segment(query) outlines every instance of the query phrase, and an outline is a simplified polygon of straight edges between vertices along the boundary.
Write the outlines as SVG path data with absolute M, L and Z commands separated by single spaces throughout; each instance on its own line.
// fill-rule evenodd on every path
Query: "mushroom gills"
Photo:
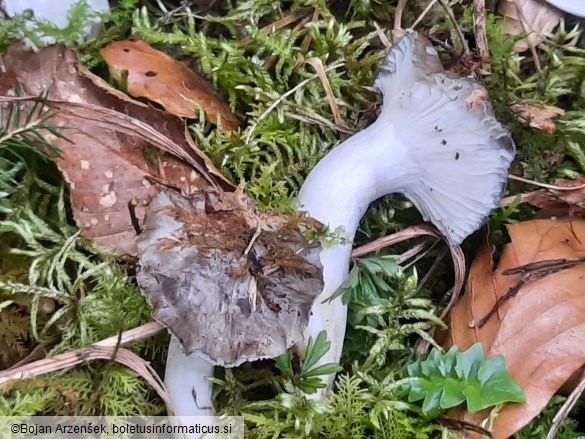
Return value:
M 515 154 L 514 144 L 509 133 L 495 118 L 485 90 L 478 82 L 471 78 L 453 77 L 451 73 L 438 71 L 434 60 L 438 60 L 438 55 L 427 39 L 412 32 L 399 41 L 388 56 L 374 85 L 384 93 L 383 108 L 379 119 L 392 121 L 393 126 L 403 128 L 395 130 L 396 140 L 407 145 L 418 170 L 416 182 L 400 192 L 414 203 L 426 221 L 431 221 L 452 244 L 458 244 L 467 236 L 480 227 L 491 211 L 498 206 L 506 182 L 507 170 Z

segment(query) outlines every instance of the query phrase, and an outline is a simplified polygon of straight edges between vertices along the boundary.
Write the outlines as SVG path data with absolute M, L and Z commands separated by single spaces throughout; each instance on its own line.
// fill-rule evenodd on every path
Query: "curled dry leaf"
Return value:
M 494 270 L 490 249 L 484 249 L 475 260 L 470 270 L 466 292 L 450 314 L 450 331 L 446 345 L 456 344 L 465 350 L 478 341 L 482 342 L 489 357 L 500 354 L 504 355 L 508 369 L 525 392 L 526 402 L 522 404 L 507 404 L 501 409 L 494 425 L 494 438 L 501 439 L 509 437 L 537 416 L 555 393 L 571 375 L 585 364 L 585 352 L 582 345 L 585 335 L 585 220 L 563 220 L 534 220 L 508 226 L 511 242 L 503 250 L 497 269 Z M 486 413 L 464 414 L 464 420 L 479 424 Z
M 538 0 L 504 0 L 500 2 L 499 11 L 504 17 L 504 32 L 510 35 L 527 35 L 527 39 L 518 41 L 515 45 L 515 52 L 522 52 L 528 50 L 531 45 L 535 46 L 539 44 L 543 41 L 543 35 L 550 32 L 557 26 L 560 21 L 561 15 L 560 11 L 544 1 Z
M 60 46 L 49 46 L 36 53 L 26 51 L 21 43 L 14 43 L 2 57 L 7 71 L 0 78 L 0 101 L 19 100 L 14 89 L 21 87 L 27 95 L 37 98 L 49 90 L 45 104 L 59 111 L 46 123 L 59 127 L 66 140 L 45 132 L 43 137 L 62 150 L 62 157 L 55 160 L 70 186 L 74 217 L 84 236 L 92 239 L 99 244 L 115 251 L 136 254 L 135 232 L 128 206 L 131 200 L 137 200 L 136 214 L 139 220 L 144 216 L 144 204 L 160 190 L 153 184 L 153 180 L 188 191 L 218 184 L 226 188 L 232 187 L 196 147 L 186 133 L 184 122 L 178 118 L 130 99 L 87 71 L 79 64 L 76 51 Z
M 200 108 L 206 113 L 212 123 L 218 124 L 221 118 L 221 124 L 225 129 L 234 130 L 239 126 L 239 122 L 228 106 L 214 91 L 208 83 L 198 76 L 185 65 L 164 53 L 153 48 L 142 40 L 116 41 L 99 51 L 108 65 L 112 76 L 115 80 L 124 84 L 129 94 L 134 97 L 143 97 L 158 103 L 170 113 L 182 117 L 197 119 Z
M 257 213 L 252 200 L 240 191 L 229 193 L 211 190 L 201 191 L 186 197 L 171 190 L 159 193 L 148 207 L 143 231 L 139 236 L 139 258 L 141 269 L 136 278 L 153 309 L 154 318 L 167 327 L 180 341 L 186 353 L 196 352 L 216 365 L 235 366 L 245 361 L 277 357 L 302 338 L 313 302 L 323 288 L 322 269 L 319 257 L 321 245 L 308 243 L 301 232 L 301 227 L 321 227 L 313 220 L 301 216 L 293 218 Z
M 523 123 L 528 125 L 533 128 L 543 130 L 551 134 L 556 131 L 556 126 L 553 120 L 555 117 L 566 114 L 564 110 L 558 107 L 544 104 L 539 102 L 530 102 L 526 101 L 512 105 L 511 109 L 515 112 L 519 120 Z

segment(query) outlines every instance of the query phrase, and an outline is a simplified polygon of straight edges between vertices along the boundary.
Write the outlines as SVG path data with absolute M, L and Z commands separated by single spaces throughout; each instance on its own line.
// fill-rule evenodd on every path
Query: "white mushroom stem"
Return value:
M 509 134 L 493 117 L 484 89 L 471 78 L 453 78 L 443 72 L 436 51 L 428 41 L 413 32 L 401 39 L 392 49 L 375 84 L 384 94 L 382 113 L 373 124 L 335 148 L 311 171 L 300 192 L 301 209 L 333 230 L 342 226 L 352 242 L 360 220 L 370 203 L 385 194 L 402 193 L 412 200 L 427 221 L 431 221 L 454 246 L 482 225 L 492 209 L 498 206 L 506 179 L 507 169 L 514 156 L 514 146 Z M 322 250 L 321 259 L 324 269 L 324 290 L 314 303 L 304 342 L 325 329 L 332 348 L 318 363 L 338 363 L 341 357 L 346 326 L 347 308 L 339 298 L 327 301 L 347 279 L 352 245 L 339 245 Z M 331 375 L 326 378 L 329 389 L 335 376 Z M 297 346 L 297 352 L 304 352 L 305 344 Z M 315 395 L 320 398 L 327 388 Z
M 29 10 L 33 11 L 35 19 L 49 21 L 60 28 L 65 28 L 69 22 L 68 14 L 71 8 L 81 0 L 60 0 L 56 1 L 40 0 L 3 0 L 6 14 L 11 17 Z M 109 4 L 108 0 L 86 0 L 88 8 L 94 12 L 105 12 L 109 10 Z M 87 24 L 83 31 L 84 35 L 89 35 L 96 34 L 97 28 L 97 20 Z M 42 37 L 43 43 L 50 44 L 55 43 L 55 39 L 51 37 Z
M 339 362 L 341 355 L 345 333 L 347 310 L 340 298 L 329 302 L 328 300 L 345 281 L 348 275 L 353 240 L 360 220 L 371 202 L 386 194 L 394 192 L 402 192 L 414 182 L 418 170 L 410 158 L 407 145 L 398 142 L 390 146 L 387 140 L 394 136 L 395 127 L 388 121 L 380 117 L 376 122 L 363 131 L 358 133 L 337 147 L 322 160 L 312 171 L 303 185 L 299 197 L 301 208 L 314 218 L 329 226 L 331 231 L 341 227 L 348 242 L 323 249 L 320 256 L 324 272 L 324 290 L 314 303 L 306 334 L 305 341 L 312 335 L 313 341 L 321 330 L 326 330 L 331 343 L 331 348 L 321 363 Z M 306 345 L 298 346 L 299 354 L 304 353 Z
M 335 148 L 312 170 L 300 192 L 301 209 L 333 230 L 342 226 L 351 242 L 369 203 L 382 195 L 398 192 L 405 194 L 421 212 L 425 220 L 430 221 L 440 230 L 451 244 L 457 244 L 479 227 L 499 202 L 507 176 L 507 169 L 514 156 L 514 146 L 509 134 L 494 118 L 484 89 L 471 78 L 454 78 L 442 70 L 437 53 L 429 42 L 415 33 L 410 33 L 397 42 L 389 54 L 375 83 L 384 96 L 382 113 L 373 124 Z M 332 343 L 330 351 L 323 357 L 320 364 L 340 361 L 348 311 L 339 298 L 329 302 L 325 301 L 342 285 L 348 274 L 351 250 L 351 244 L 340 244 L 323 250 L 320 256 L 324 271 L 324 289 L 315 302 L 303 342 L 296 346 L 298 352 L 303 353 L 306 341 L 325 329 Z M 210 390 L 201 385 L 201 375 L 211 375 L 212 367 L 206 368 L 202 360 L 180 354 L 168 357 L 166 382 L 178 414 L 201 415 L 201 407 L 210 403 L 202 395 L 210 395 Z M 195 386 L 199 408 L 194 403 L 191 390 Z M 335 378 L 331 375 L 326 378 L 329 385 Z

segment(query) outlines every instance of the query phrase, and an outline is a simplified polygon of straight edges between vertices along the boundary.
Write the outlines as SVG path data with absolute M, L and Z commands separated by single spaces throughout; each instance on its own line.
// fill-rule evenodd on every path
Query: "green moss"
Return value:
M 100 74 L 106 71 L 97 50 L 109 42 L 139 33 L 147 42 L 179 58 L 207 78 L 221 92 L 244 123 L 239 131 L 230 133 L 215 128 L 203 117 L 188 126 L 198 145 L 233 182 L 247 181 L 247 189 L 261 208 L 291 212 L 295 206 L 295 197 L 307 173 L 333 146 L 374 120 L 378 98 L 370 89 L 380 61 L 385 55 L 375 24 L 383 28 L 392 20 L 397 1 L 353 1 L 293 0 L 285 2 L 220 0 L 203 12 L 185 8 L 173 15 L 159 9 L 162 2 L 123 0 L 106 16 L 99 36 L 78 44 L 84 8 L 75 9 L 71 26 L 60 31 L 43 24 L 36 33 L 24 27 L 27 17 L 0 23 L 0 49 L 21 31 L 38 43 L 39 33 L 55 36 L 58 41 L 78 46 L 82 61 Z M 33 137 L 0 144 L 0 328 L 8 329 L 0 347 L 0 369 L 10 366 L 40 346 L 54 354 L 113 335 L 150 319 L 150 310 L 133 282 L 132 261 L 123 261 L 79 238 L 72 221 L 67 192 L 58 174 L 35 153 L 39 150 L 50 151 Z M 361 282 L 361 292 L 350 305 L 350 322 L 344 360 L 345 373 L 338 377 L 332 398 L 321 402 L 307 401 L 289 387 L 271 361 L 217 372 L 215 394 L 220 411 L 245 414 L 250 438 L 287 437 L 424 438 L 437 436 L 439 429 L 396 393 L 397 370 L 414 358 L 415 342 L 435 323 L 436 307 L 427 299 L 409 298 L 417 282 L 416 271 L 398 270 L 382 279 L 391 291 L 380 294 L 380 279 Z M 489 14 L 486 22 L 491 55 L 491 72 L 476 71 L 489 89 L 497 116 L 511 129 L 519 150 L 514 172 L 547 182 L 584 170 L 585 115 L 582 111 L 585 85 L 585 50 L 568 44 L 577 34 L 562 27 L 550 37 L 556 43 L 540 47 L 541 74 L 537 74 L 532 58 L 512 53 L 514 40 L 503 33 L 500 19 Z M 62 373 L 56 373 L 3 387 L 0 399 L 0 414 L 58 413 L 63 414 L 155 414 L 164 407 L 145 382 L 123 366 L 99 361 Z M 360 243 L 422 221 L 410 203 L 395 195 L 376 202 L 361 224 Z M 566 114 L 556 119 L 557 131 L 552 134 L 522 126 L 509 108 L 521 100 L 534 100 L 566 109 Z M 492 242 L 504 243 L 503 225 L 531 217 L 532 209 L 515 205 L 495 212 L 491 225 Z M 419 28 L 448 41 L 453 30 L 442 6 L 436 4 Z M 323 88 L 307 58 L 321 59 L 346 128 L 337 126 Z M 163 335 L 132 347 L 161 371 L 165 358 L 167 338 Z M 461 30 L 472 41 L 471 7 L 453 6 Z M 428 2 L 409 1 L 402 21 L 411 24 Z M 301 17 L 290 26 L 265 32 L 261 28 L 294 13 Z M 298 28 L 305 7 L 317 9 L 319 15 Z M 553 170 L 543 157 L 545 150 L 560 155 L 560 162 Z M 444 298 L 447 283 L 435 281 L 432 293 Z M 453 66 L 461 59 L 442 49 L 441 56 Z M 450 269 L 445 263 L 438 271 L 450 280 Z M 514 193 L 526 190 L 523 185 L 513 185 Z M 427 267 L 429 261 L 421 261 L 416 269 Z M 385 304 L 383 316 L 376 312 Z
M 546 437 L 552 426 L 554 418 L 566 399 L 560 396 L 555 396 L 550 400 L 548 404 L 539 416 L 534 419 L 531 423 L 514 435 L 514 439 L 528 439 Z M 569 417 L 562 424 L 555 437 L 558 439 L 574 439 L 583 435 L 582 431 L 579 427 L 578 422 L 574 419 L 579 419 L 579 416 L 573 419 Z

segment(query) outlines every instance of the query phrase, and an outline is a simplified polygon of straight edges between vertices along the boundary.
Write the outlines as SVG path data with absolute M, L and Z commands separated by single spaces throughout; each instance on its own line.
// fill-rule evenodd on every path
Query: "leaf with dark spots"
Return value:
M 63 46 L 49 46 L 36 53 L 27 51 L 21 43 L 14 43 L 3 56 L 7 74 L 0 75 L 0 101 L 6 102 L 20 100 L 26 105 L 26 100 L 39 100 L 42 95 L 47 108 L 58 110 L 50 121 L 51 125 L 62 127 L 61 132 L 65 139 L 44 131 L 43 136 L 62 151 L 62 157 L 54 158 L 70 187 L 74 217 L 84 236 L 115 251 L 136 254 L 135 232 L 128 207 L 129 201 L 136 200 L 136 215 L 139 220 L 143 218 L 145 205 L 160 189 L 155 182 L 178 188 L 185 192 L 212 186 L 232 187 L 197 148 L 186 132 L 184 122 L 178 118 L 133 100 L 90 73 L 79 64 L 76 52 Z M 17 88 L 25 92 L 25 97 L 17 97 Z M 148 161 L 144 152 L 147 148 L 150 152 Z
M 153 48 L 145 42 L 139 39 L 115 42 L 100 50 L 100 53 L 108 65 L 113 78 L 119 82 L 123 81 L 128 93 L 134 97 L 142 97 L 158 103 L 170 113 L 177 116 L 194 119 L 198 118 L 198 111 L 203 110 L 213 124 L 221 124 L 225 129 L 232 130 L 237 129 L 239 122 L 228 106 L 217 94 L 208 83 L 197 75 L 185 65 L 164 53 Z

